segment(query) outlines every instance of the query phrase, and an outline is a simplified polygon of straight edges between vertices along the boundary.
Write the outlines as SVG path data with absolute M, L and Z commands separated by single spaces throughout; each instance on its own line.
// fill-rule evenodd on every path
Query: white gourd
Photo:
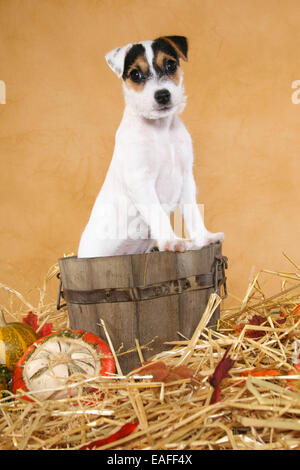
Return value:
M 78 393 L 78 387 L 68 387 L 76 377 L 81 378 L 98 376 L 101 369 L 101 360 L 94 349 L 81 339 L 75 339 L 64 337 L 54 337 L 39 345 L 24 365 L 23 376 L 25 384 L 28 390 L 35 393 L 36 398 L 41 400 L 48 399 L 59 399 L 77 395 Z M 62 390 L 56 390 L 62 387 Z M 72 380 L 69 379 L 72 375 Z

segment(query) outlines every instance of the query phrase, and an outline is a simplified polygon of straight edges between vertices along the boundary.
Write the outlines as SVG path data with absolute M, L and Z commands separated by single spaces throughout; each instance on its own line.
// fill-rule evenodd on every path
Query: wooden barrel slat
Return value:
M 212 291 L 211 289 L 182 293 L 178 300 L 180 308 L 180 332 L 186 337 L 190 339 L 192 337 L 194 330 L 197 325 L 206 306 Z M 201 250 L 186 252 L 188 253 L 179 253 L 177 257 L 178 277 L 186 277 L 190 276 L 192 272 L 205 272 L 212 272 L 214 268 L 215 256 L 221 256 L 222 252 L 220 244 L 216 244 L 213 249 L 210 247 L 206 247 Z M 211 326 L 215 324 L 219 316 L 219 309 L 217 309 L 210 322 Z
M 139 330 L 139 341 L 141 345 L 147 344 L 155 337 L 155 341 L 151 344 L 151 349 L 148 353 L 147 350 L 144 355 L 146 359 L 150 356 L 168 348 L 164 344 L 164 342 L 169 341 L 171 336 L 173 339 L 178 338 L 179 324 L 179 314 L 178 295 L 168 297 L 164 297 L 143 302 L 143 306 L 140 301 L 138 304 Z
M 148 360 L 151 356 L 167 348 L 164 342 L 182 339 L 177 332 L 190 339 L 199 322 L 206 306 L 210 295 L 215 288 L 209 288 L 201 290 L 182 292 L 182 293 L 139 301 L 118 302 L 90 304 L 86 305 L 67 302 L 71 328 L 80 328 L 94 333 L 106 340 L 103 328 L 99 325 L 102 318 L 111 337 L 116 352 L 123 344 L 122 352 L 135 348 L 135 339 L 138 339 L 141 347 L 157 337 L 155 341 L 150 345 L 151 350 L 143 350 L 144 359 Z M 83 258 L 71 257 L 59 259 L 62 283 L 64 289 L 87 291 L 101 289 L 130 288 L 174 280 L 205 273 L 211 273 L 215 268 L 216 256 L 222 256 L 222 244 L 215 244 L 204 248 L 183 253 L 175 252 L 156 252 L 143 254 L 96 258 Z M 123 373 L 127 373 L 135 367 L 140 365 L 136 351 L 128 354 L 120 355 L 119 360 Z M 219 315 L 218 308 L 211 322 L 215 323 Z

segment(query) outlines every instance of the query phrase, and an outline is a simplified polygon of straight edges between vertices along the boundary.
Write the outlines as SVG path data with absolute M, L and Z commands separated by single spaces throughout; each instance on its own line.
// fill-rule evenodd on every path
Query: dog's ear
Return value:
M 116 73 L 119 78 L 122 76 L 124 67 L 125 58 L 127 53 L 133 45 L 130 43 L 125 46 L 114 49 L 105 55 L 105 58 L 110 68 Z
M 186 61 L 188 60 L 187 56 L 188 52 L 188 41 L 186 37 L 182 36 L 166 36 L 162 37 L 162 39 L 169 43 L 175 50 L 180 58 L 181 58 Z

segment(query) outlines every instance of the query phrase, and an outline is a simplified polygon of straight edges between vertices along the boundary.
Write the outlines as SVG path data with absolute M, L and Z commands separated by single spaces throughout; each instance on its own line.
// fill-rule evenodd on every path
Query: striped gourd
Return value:
M 61 330 L 39 339 L 30 345 L 18 362 L 14 370 L 12 381 L 12 390 L 14 394 L 21 390 L 28 391 L 40 400 L 49 399 L 53 400 L 76 396 L 79 390 L 75 385 L 75 381 L 98 376 L 110 375 L 115 373 L 115 362 L 109 346 L 100 338 L 94 334 L 83 330 Z M 30 396 L 24 395 L 24 399 L 31 401 Z M 74 381 L 71 385 L 70 379 L 73 375 Z M 100 392 L 92 387 L 90 391 Z
M 8 323 L 6 322 L 2 311 L 0 309 L 0 363 L 6 366 L 9 370 L 13 370 L 17 362 L 30 345 L 38 338 L 36 332 L 27 324 L 16 322 Z

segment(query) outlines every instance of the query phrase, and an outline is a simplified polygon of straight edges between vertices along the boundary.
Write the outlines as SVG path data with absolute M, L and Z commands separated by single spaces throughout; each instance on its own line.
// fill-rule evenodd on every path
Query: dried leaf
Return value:
M 37 322 L 38 318 L 37 315 L 35 315 L 32 311 L 28 312 L 27 316 L 23 318 L 22 322 L 28 325 L 36 331 L 37 331 L 39 327 Z M 52 333 L 53 324 L 51 323 L 45 323 L 42 328 L 40 328 L 36 335 L 40 338 L 47 336 Z
M 138 374 L 141 375 L 152 375 L 154 381 L 164 381 L 169 374 L 171 370 L 167 367 L 163 361 L 158 361 L 160 362 L 154 362 L 144 363 L 146 364 L 143 368 L 139 370 Z
M 266 334 L 266 332 L 261 330 L 248 330 L 245 335 L 246 337 L 250 337 L 254 339 L 260 338 Z M 250 319 L 249 324 L 251 325 L 258 326 L 266 322 L 266 318 L 262 316 L 258 315 L 255 315 Z
M 225 352 L 222 359 L 221 360 L 217 365 L 213 374 L 210 378 L 209 381 L 210 385 L 214 387 L 214 391 L 210 402 L 211 404 L 220 401 L 220 391 L 221 393 L 220 385 L 223 379 L 227 377 L 228 377 L 228 372 L 233 365 L 235 361 L 231 358 L 226 356 L 227 355 L 229 351 L 229 347 Z
M 251 369 L 253 370 L 249 370 L 241 372 L 241 375 L 246 377 L 249 375 L 257 377 L 264 376 L 277 376 L 281 375 L 279 371 L 274 369 Z
M 37 315 L 33 314 L 33 312 L 31 311 L 29 312 L 28 312 L 27 316 L 23 318 L 23 323 L 27 324 L 28 325 L 35 330 L 37 330 L 38 326 L 37 321 Z
M 199 381 L 194 377 L 195 371 L 192 369 L 186 366 L 182 365 L 174 368 L 171 370 L 173 374 L 175 374 L 180 378 L 190 378 L 193 385 L 199 384 Z
M 194 376 L 195 372 L 194 370 L 186 366 L 182 365 L 180 366 L 178 366 L 172 369 L 172 372 L 178 375 L 179 377 L 184 378 L 191 378 Z
M 37 332 L 39 338 L 47 336 L 51 334 L 52 333 L 53 325 L 52 323 L 45 323 L 41 329 Z
M 248 323 L 242 323 L 237 325 L 233 325 L 234 331 L 235 329 L 236 334 L 238 334 L 243 330 L 246 325 L 251 325 L 258 326 L 266 322 L 266 318 L 262 316 L 258 315 L 254 315 L 249 321 Z M 247 330 L 245 334 L 245 337 L 249 337 L 253 339 L 257 339 L 265 335 L 266 333 L 265 331 L 259 330 Z
M 300 315 L 300 304 L 299 303 L 293 311 L 292 314 L 294 316 Z
M 151 375 L 153 376 L 152 380 L 154 381 L 169 382 L 179 380 L 185 378 L 190 378 L 194 384 L 198 384 L 198 381 L 193 377 L 195 372 L 194 370 L 186 366 L 178 366 L 174 368 L 170 369 L 166 365 L 163 361 L 155 362 L 154 363 L 150 362 L 141 369 L 139 370 L 138 375 Z
M 256 377 L 271 376 L 278 376 L 282 374 L 277 370 L 273 369 L 262 369 L 254 368 L 256 369 L 252 369 L 241 372 L 241 375 L 245 377 L 252 376 Z M 245 385 L 245 383 L 247 382 L 243 381 L 239 384 L 241 385 Z

